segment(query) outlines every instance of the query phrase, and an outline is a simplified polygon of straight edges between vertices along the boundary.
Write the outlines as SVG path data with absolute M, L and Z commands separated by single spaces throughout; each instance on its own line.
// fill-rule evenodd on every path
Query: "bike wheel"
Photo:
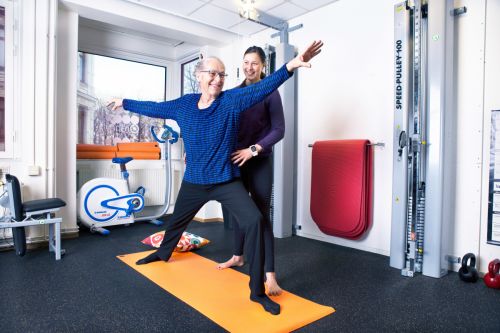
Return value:
M 118 210 L 113 209 L 101 206 L 102 201 L 114 197 L 119 196 L 119 192 L 111 186 L 107 185 L 100 185 L 93 188 L 89 191 L 84 199 L 84 210 L 86 214 L 92 221 L 97 222 L 106 222 L 114 218 L 118 214 Z

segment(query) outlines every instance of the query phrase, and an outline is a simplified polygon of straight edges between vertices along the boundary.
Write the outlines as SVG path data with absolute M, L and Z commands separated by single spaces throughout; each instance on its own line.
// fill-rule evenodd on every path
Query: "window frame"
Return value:
M 180 90 L 181 96 L 185 95 L 184 88 L 184 82 L 185 74 L 184 76 L 185 66 L 194 62 L 195 63 L 196 63 L 200 60 L 198 55 L 194 57 L 187 58 L 190 60 L 182 61 L 181 64 L 181 92 Z
M 5 149 L 0 151 L 0 159 L 13 158 L 14 152 L 14 109 L 13 111 L 14 103 L 14 52 L 15 48 L 14 41 L 14 11 L 12 1 L 0 0 L 0 6 L 5 9 L 5 73 L 4 110 L 5 120 L 4 124 L 5 138 Z

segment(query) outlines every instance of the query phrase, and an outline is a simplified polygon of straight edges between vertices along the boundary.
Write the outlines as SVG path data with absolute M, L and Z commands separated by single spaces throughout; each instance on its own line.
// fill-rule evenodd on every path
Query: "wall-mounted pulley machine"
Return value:
M 454 129 L 453 94 L 453 20 L 456 15 L 466 12 L 465 8 L 453 9 L 453 0 L 413 0 L 395 4 L 395 31 L 394 56 L 395 62 L 394 89 L 394 133 L 393 186 L 390 261 L 390 266 L 401 269 L 402 275 L 411 277 L 416 273 L 422 273 L 427 276 L 440 277 L 447 273 L 450 261 L 457 261 L 452 257 L 447 255 L 449 249 L 448 242 L 451 223 L 451 213 L 454 203 L 452 197 L 444 195 L 454 179 L 445 171 L 451 166 L 455 156 L 453 144 L 449 140 Z

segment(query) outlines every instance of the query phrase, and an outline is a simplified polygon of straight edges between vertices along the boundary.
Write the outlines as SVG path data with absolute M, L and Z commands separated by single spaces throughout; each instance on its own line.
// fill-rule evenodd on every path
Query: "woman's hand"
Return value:
M 111 110 L 114 111 L 119 108 L 122 107 L 123 103 L 123 99 L 117 98 L 113 98 L 115 99 L 111 99 L 107 104 L 106 107 L 111 107 Z
M 238 168 L 244 165 L 246 161 L 250 160 L 253 156 L 252 152 L 250 148 L 244 148 L 246 149 L 241 149 L 231 154 L 231 159 L 233 163 L 234 164 L 238 164 Z M 258 153 L 259 153 L 264 149 L 259 144 L 255 144 Z
M 323 45 L 323 41 L 313 41 L 313 43 L 302 53 L 287 63 L 286 66 L 288 71 L 291 72 L 300 67 L 306 67 L 310 69 L 311 65 L 309 61 L 322 51 L 321 50 Z
M 252 153 L 249 148 L 245 148 L 245 149 L 238 150 L 235 152 L 231 154 L 231 159 L 233 163 L 234 164 L 238 164 L 238 168 L 244 165 L 244 163 L 253 157 Z

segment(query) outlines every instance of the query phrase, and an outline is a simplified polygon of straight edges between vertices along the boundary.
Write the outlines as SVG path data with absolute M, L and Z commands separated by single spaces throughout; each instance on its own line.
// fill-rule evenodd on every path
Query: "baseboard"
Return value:
M 346 247 L 352 248 L 358 250 L 374 253 L 386 256 L 389 256 L 389 251 L 382 249 L 370 247 L 354 242 L 356 241 L 330 236 L 324 236 L 316 234 L 306 232 L 302 231 L 297 231 L 297 236 L 308 238 L 333 244 Z
M 221 218 L 213 218 L 205 219 L 196 217 L 192 219 L 195 221 L 204 223 L 205 222 L 223 222 L 223 219 Z

